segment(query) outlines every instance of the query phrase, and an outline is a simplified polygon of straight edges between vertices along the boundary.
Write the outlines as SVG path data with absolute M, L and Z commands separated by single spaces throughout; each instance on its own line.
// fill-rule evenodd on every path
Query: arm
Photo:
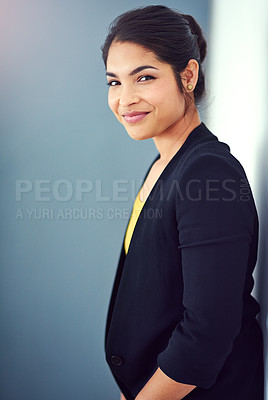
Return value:
M 171 379 L 166 375 L 162 372 L 159 367 L 157 370 L 138 395 L 135 399 L 136 400 L 181 400 L 197 386 L 184 384 L 175 381 Z
M 122 393 L 121 392 L 120 399 L 121 400 L 126 400 L 126 399 Z
M 191 163 L 180 181 L 183 194 L 177 193 L 177 209 L 176 213 L 178 234 L 179 249 L 181 253 L 183 285 L 183 304 L 185 308 L 183 318 L 177 325 L 173 331 L 167 347 L 158 357 L 158 365 L 165 374 L 175 381 L 195 385 L 203 389 L 208 389 L 212 387 L 232 350 L 234 341 L 241 329 L 242 319 L 244 286 L 248 268 L 250 244 L 253 232 L 255 214 L 252 200 L 249 195 L 248 201 L 240 201 L 240 180 L 244 178 L 243 172 L 238 164 L 233 164 L 220 156 L 210 154 L 201 156 Z
M 244 283 L 247 274 L 249 251 L 255 216 L 252 200 L 241 201 L 239 195 L 240 180 L 243 176 L 240 171 L 219 157 L 209 156 L 202 159 L 190 166 L 180 182 L 182 190 L 182 197 L 178 192 L 176 213 L 178 234 L 178 245 L 182 260 L 183 296 L 184 315 L 173 331 L 167 346 L 158 356 L 157 363 L 159 368 L 137 396 L 135 400 L 178 400 L 184 397 L 196 387 L 207 389 L 213 386 L 228 356 L 232 350 L 234 340 L 240 331 L 242 319 Z

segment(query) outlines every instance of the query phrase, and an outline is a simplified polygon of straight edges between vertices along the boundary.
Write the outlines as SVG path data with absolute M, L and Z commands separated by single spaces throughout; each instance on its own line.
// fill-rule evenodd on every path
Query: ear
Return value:
M 191 92 L 195 89 L 198 79 L 199 66 L 198 62 L 194 59 L 190 59 L 185 69 L 181 73 L 181 80 L 184 88 L 186 92 Z

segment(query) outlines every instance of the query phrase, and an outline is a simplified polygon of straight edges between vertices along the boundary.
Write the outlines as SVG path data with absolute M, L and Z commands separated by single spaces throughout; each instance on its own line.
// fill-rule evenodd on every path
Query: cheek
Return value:
M 157 104 L 158 112 L 158 122 L 162 128 L 174 123 L 183 116 L 184 112 L 185 103 L 184 101 L 184 97 L 180 94 L 173 90 L 169 90 L 166 94 L 165 98 L 162 98 L 162 102 Z
M 108 104 L 111 110 L 120 123 L 122 123 L 121 118 L 118 114 L 118 102 L 116 98 L 114 96 L 108 95 Z
M 176 82 L 170 79 L 161 82 L 161 83 L 155 85 L 151 88 L 149 92 L 146 92 L 146 96 L 143 97 L 149 102 L 150 102 L 158 108 L 162 110 L 162 111 L 170 109 L 176 109 L 180 108 L 184 106 L 184 98 L 182 93 L 180 92 Z
M 177 116 L 183 112 L 184 112 L 185 104 L 185 99 L 183 95 L 179 90 L 179 89 L 173 87 L 169 92 L 168 96 L 167 94 L 168 103 L 168 107 L 171 113 L 174 113 L 174 115 L 178 115 Z
M 110 108 L 114 113 L 115 111 L 115 102 L 116 104 L 114 97 L 109 94 L 108 95 L 108 104 Z

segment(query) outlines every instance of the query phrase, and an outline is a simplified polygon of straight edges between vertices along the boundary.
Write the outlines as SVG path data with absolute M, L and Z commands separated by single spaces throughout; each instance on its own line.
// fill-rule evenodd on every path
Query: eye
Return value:
M 116 86 L 120 84 L 120 82 L 118 81 L 112 80 L 106 83 L 108 84 L 106 85 L 111 86 Z
M 155 79 L 156 78 L 150 75 L 144 75 L 146 76 L 142 76 L 139 78 L 138 79 L 139 82 L 144 82 L 146 81 Z

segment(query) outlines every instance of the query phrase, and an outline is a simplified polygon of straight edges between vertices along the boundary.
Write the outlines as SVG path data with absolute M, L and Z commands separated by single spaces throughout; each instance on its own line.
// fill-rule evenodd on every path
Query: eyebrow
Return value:
M 145 69 L 153 69 L 158 70 L 157 68 L 149 65 L 142 65 L 144 66 L 140 66 L 136 68 L 128 74 L 130 75 L 128 76 L 132 76 L 140 72 Z M 117 78 L 119 77 L 115 74 L 111 72 L 106 71 L 106 76 L 115 77 L 113 78 Z

